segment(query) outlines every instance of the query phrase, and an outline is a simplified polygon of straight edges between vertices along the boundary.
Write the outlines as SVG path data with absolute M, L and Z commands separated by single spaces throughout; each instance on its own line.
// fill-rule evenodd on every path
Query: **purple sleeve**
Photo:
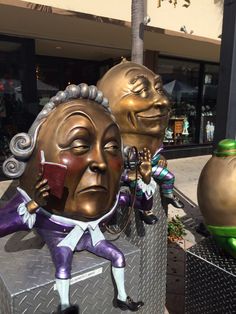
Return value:
M 28 226 L 25 224 L 23 222 L 17 211 L 18 206 L 24 201 L 23 197 L 18 192 L 15 196 L 2 207 L 0 209 L 0 237 L 3 237 L 9 234 L 11 234 L 17 231 L 25 230 L 29 230 Z

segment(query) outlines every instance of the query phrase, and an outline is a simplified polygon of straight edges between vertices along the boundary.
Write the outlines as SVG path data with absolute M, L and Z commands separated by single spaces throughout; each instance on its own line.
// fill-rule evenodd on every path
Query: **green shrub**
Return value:
M 184 226 L 180 219 L 178 215 L 172 218 L 172 219 L 168 221 L 168 238 L 172 241 L 183 239 L 183 236 L 186 234 Z

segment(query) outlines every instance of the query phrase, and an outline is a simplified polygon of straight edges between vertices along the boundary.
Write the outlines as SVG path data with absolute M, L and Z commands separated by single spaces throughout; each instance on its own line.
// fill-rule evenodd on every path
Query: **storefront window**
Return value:
M 164 88 L 171 100 L 172 104 L 172 110 L 168 127 L 165 134 L 164 143 L 166 145 L 170 145 L 193 144 L 198 142 L 198 139 L 196 138 L 197 118 L 198 94 L 199 74 L 200 65 L 197 63 L 186 61 L 163 58 L 159 58 L 158 67 L 156 72 L 162 76 Z
M 200 135 L 200 143 L 210 143 L 213 141 L 215 128 L 216 114 L 216 107 L 217 91 L 218 81 L 219 65 L 214 65 L 206 64 L 204 71 L 204 78 L 202 94 L 201 120 Z
M 49 57 L 45 56 L 37 56 L 36 61 L 37 90 L 38 100 L 40 106 L 45 105 L 50 98 L 57 93 L 58 90 L 64 90 L 68 84 L 77 84 L 85 82 L 88 84 L 96 84 L 99 74 L 99 63 L 95 61 L 79 60 Z
M 0 41 L 0 164 L 10 155 L 9 146 L 9 142 L 12 137 L 16 134 L 20 125 L 19 117 L 23 109 L 23 103 L 22 96 L 20 92 L 21 88 L 21 84 L 19 63 L 18 63 L 21 44 L 12 42 L 4 41 Z
M 8 179 L 2 174 L 2 164 L 11 154 L 9 147 L 10 140 L 16 133 L 27 132 L 34 119 L 38 112 L 38 105 L 36 99 L 36 82 L 34 60 L 34 41 L 30 39 L 15 38 L 2 35 L 0 37 L 0 181 Z
M 36 68 L 37 90 L 37 95 L 39 104 L 41 108 L 49 101 L 51 97 L 55 95 L 60 88 L 61 82 L 61 77 L 60 64 L 58 64 L 47 62 L 46 63 L 42 62 L 43 63 L 37 63 Z

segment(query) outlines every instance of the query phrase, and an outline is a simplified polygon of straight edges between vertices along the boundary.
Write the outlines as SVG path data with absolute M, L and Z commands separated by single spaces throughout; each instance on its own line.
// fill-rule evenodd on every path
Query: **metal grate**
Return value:
M 220 314 L 231 314 L 236 313 L 236 293 L 235 289 L 236 281 L 236 260 L 226 254 L 217 246 L 212 238 L 207 238 L 191 248 L 186 253 L 187 258 L 186 261 L 186 291 L 185 314 L 211 314 L 215 313 Z
M 0 314 L 49 314 L 56 310 L 59 300 L 58 293 L 54 289 L 54 267 L 52 263 L 50 254 L 46 246 L 40 248 L 36 248 L 36 240 L 34 235 L 30 233 L 28 241 L 28 249 L 23 249 L 21 244 L 22 232 L 14 235 L 0 239 L 0 263 L 1 267 L 0 272 Z M 94 276 L 81 281 L 76 282 L 71 285 L 71 303 L 80 305 L 80 313 L 87 314 L 95 313 L 98 314 L 117 314 L 122 312 L 113 307 L 112 303 L 115 293 L 114 287 L 111 275 L 111 267 L 110 262 L 87 252 L 80 252 L 74 254 L 72 269 L 72 278 L 79 278 L 76 276 L 87 274 L 92 271 L 103 271 Z M 139 276 L 140 250 L 135 247 L 123 239 L 120 239 L 114 242 L 125 254 L 127 264 L 126 271 L 126 281 L 127 291 L 131 297 L 137 300 Z M 14 248 L 14 252 L 5 251 L 8 247 Z
M 166 278 L 167 256 L 167 221 L 166 214 L 162 206 L 159 191 L 155 193 L 153 211 L 160 220 L 156 224 L 152 226 L 144 224 L 139 217 L 139 213 L 135 212 L 133 215 L 130 227 L 126 232 L 124 237 L 141 250 L 140 277 L 138 294 L 139 292 L 139 299 L 143 301 L 146 305 L 138 313 L 147 314 L 160 314 L 164 313 L 166 289 Z

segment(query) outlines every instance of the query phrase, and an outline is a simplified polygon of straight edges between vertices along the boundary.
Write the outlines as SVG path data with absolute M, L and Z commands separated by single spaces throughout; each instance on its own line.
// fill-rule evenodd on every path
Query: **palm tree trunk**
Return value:
M 143 48 L 144 28 L 144 0 L 132 0 L 131 15 L 132 40 L 132 42 L 131 61 L 132 61 L 136 63 L 143 64 Z

